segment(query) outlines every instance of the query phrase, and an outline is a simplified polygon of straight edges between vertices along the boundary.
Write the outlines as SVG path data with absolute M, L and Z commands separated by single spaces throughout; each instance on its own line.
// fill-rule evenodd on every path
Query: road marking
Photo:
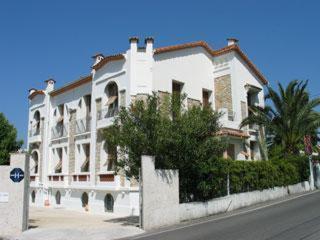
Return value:
M 217 221 L 228 218 L 236 216 L 241 215 L 248 213 L 265 208 L 275 205 L 279 204 L 293 200 L 309 195 L 319 192 L 319 190 L 315 190 L 317 191 L 308 192 L 304 194 L 300 195 L 290 198 L 279 201 L 265 205 L 251 209 L 242 211 L 228 215 L 229 216 L 224 216 L 212 219 L 201 221 L 194 223 L 186 225 L 172 229 L 162 230 L 163 231 L 147 234 L 138 236 L 128 239 L 138 239 L 152 236 L 159 235 L 163 233 L 170 232 L 187 228 L 199 225 L 206 223 Z

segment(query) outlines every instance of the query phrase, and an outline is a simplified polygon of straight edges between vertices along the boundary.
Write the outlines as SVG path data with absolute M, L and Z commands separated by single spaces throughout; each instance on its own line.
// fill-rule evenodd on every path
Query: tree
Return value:
M 263 108 L 258 106 L 253 106 L 250 110 L 254 114 L 251 114 L 241 122 L 241 127 L 251 124 L 257 124 L 265 128 L 269 142 L 269 147 L 273 148 L 279 145 L 285 156 L 299 153 L 304 135 L 310 135 L 315 136 L 320 125 L 320 114 L 314 109 L 320 105 L 320 98 L 311 99 L 307 89 L 308 81 L 300 81 L 294 80 L 289 83 L 286 89 L 278 82 L 278 93 L 272 88 L 268 86 L 268 92 L 265 97 L 266 99 L 271 101 L 272 105 L 268 105 Z
M 10 152 L 12 152 L 16 151 L 22 146 L 23 142 L 22 140 L 18 141 L 16 140 L 17 136 L 17 131 L 14 126 L 10 124 L 8 120 L 5 117 L 3 113 L 0 113 L 0 165 L 9 164 L 10 160 Z
M 213 164 L 213 162 L 221 157 L 226 145 L 225 141 L 216 135 L 220 128 L 219 120 L 220 114 L 214 111 L 209 107 L 193 107 L 187 111 L 182 104 L 185 96 L 169 96 L 161 100 L 155 93 L 144 101 L 140 99 L 131 105 L 129 109 L 122 108 L 115 120 L 114 125 L 105 131 L 105 136 L 108 146 L 113 145 L 118 146 L 119 152 L 119 156 L 115 169 L 125 171 L 127 176 L 138 178 L 142 154 L 155 156 L 156 160 L 156 167 L 161 168 L 178 169 L 180 178 L 180 201 L 201 200 L 205 197 L 203 194 L 203 186 L 199 184 Z

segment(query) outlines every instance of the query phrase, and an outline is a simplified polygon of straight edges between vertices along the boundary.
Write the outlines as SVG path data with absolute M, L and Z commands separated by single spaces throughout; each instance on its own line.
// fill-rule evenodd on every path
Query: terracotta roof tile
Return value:
M 248 66 L 257 76 L 261 81 L 264 84 L 268 84 L 268 82 L 267 80 L 253 63 L 249 59 L 240 48 L 238 45 L 232 45 L 225 47 L 215 51 L 212 51 L 212 55 L 214 56 L 218 56 L 234 51 L 238 53 L 239 55 L 245 62 Z
M 115 54 L 117 55 L 112 55 L 104 57 L 101 61 L 92 67 L 93 69 L 97 71 L 98 70 L 103 67 L 103 66 L 109 62 L 119 60 L 125 59 L 124 55 L 122 54 Z
M 36 96 L 39 95 L 45 95 L 45 92 L 42 90 L 37 90 L 33 89 L 31 90 L 35 90 L 35 91 L 27 97 L 31 100 Z
M 88 83 L 92 81 L 92 76 L 90 75 L 83 77 L 64 86 L 51 92 L 50 95 L 53 96 L 51 97 L 56 96 L 65 92 L 71 90 L 84 84 Z
M 212 52 L 212 50 L 211 48 L 206 42 L 202 41 L 198 41 L 196 42 L 188 43 L 176 45 L 164 47 L 158 48 L 155 49 L 154 54 L 158 54 L 168 52 L 180 50 L 187 49 L 187 48 L 202 47 L 210 53 Z

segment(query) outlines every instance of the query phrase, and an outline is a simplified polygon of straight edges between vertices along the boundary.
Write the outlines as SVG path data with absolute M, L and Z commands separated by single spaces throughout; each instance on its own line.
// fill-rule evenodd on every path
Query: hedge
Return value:
M 236 193 L 267 189 L 279 186 L 286 186 L 307 180 L 309 175 L 308 168 L 308 162 L 306 157 L 296 156 L 292 156 L 285 159 L 274 159 L 267 161 L 245 161 L 226 159 L 222 159 L 214 160 L 211 167 L 207 169 L 207 171 L 203 173 L 197 184 L 197 194 L 200 194 L 195 199 L 205 201 L 210 199 L 227 195 L 227 179 L 229 175 L 229 190 L 231 194 Z

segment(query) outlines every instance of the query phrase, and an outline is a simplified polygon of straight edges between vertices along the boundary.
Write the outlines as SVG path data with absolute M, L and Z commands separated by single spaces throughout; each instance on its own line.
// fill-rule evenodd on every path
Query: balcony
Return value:
M 40 128 L 36 127 L 35 127 L 29 130 L 29 132 L 28 137 L 29 135 L 29 142 L 41 142 L 41 132 Z
M 117 107 L 115 108 L 110 107 L 97 111 L 97 128 L 102 128 L 107 127 L 113 124 L 114 117 L 119 113 L 119 111 Z
M 76 132 L 77 136 L 79 134 L 87 133 L 91 131 L 91 117 L 85 117 L 87 118 L 80 119 L 76 121 Z
M 100 120 L 113 117 L 117 115 L 119 111 L 118 112 L 118 108 L 105 108 L 103 109 L 98 111 L 97 114 L 97 120 Z
M 55 139 L 67 137 L 68 133 L 68 132 L 67 128 L 68 130 L 67 124 L 58 124 L 54 127 L 52 127 L 52 139 Z

